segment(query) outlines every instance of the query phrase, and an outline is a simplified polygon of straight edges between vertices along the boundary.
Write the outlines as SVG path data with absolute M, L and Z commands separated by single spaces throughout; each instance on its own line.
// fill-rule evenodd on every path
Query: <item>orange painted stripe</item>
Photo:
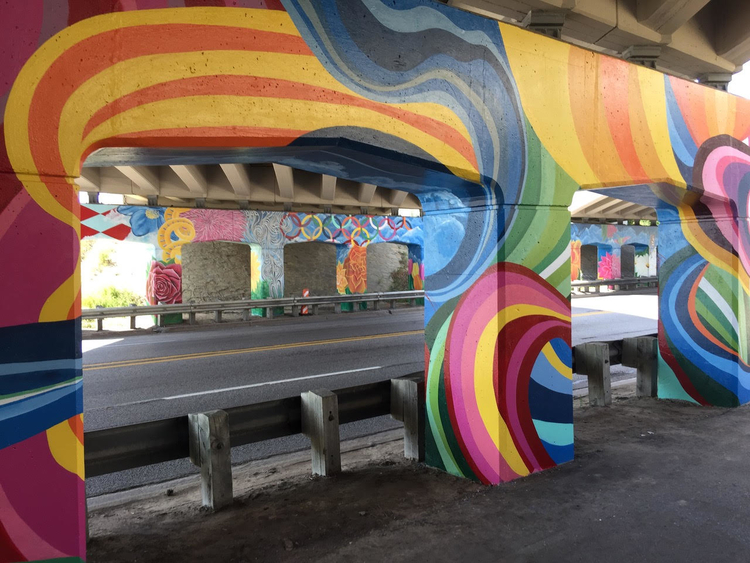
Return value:
M 84 433 L 82 415 L 76 415 L 68 419 L 68 423 L 71 429 L 79 442 L 83 445 Z
M 30 105 L 29 124 L 30 148 L 38 171 L 53 175 L 64 175 L 64 167 L 57 149 L 59 121 L 65 103 L 81 84 L 105 69 L 121 61 L 147 55 L 215 50 L 257 51 L 308 55 L 313 56 L 311 51 L 300 37 L 279 33 L 240 28 L 206 25 L 161 24 L 121 28 L 96 35 L 85 39 L 70 48 L 51 64 L 37 86 Z M 115 45 L 126 45 L 128 49 L 112 50 Z
M 620 179 L 630 175 L 623 166 L 617 153 L 617 148 L 613 141 L 607 128 L 600 126 L 606 119 L 604 114 L 605 108 L 597 88 L 587 88 L 587 82 L 591 78 L 592 66 L 596 64 L 596 57 L 591 53 L 576 49 L 571 49 L 569 59 L 569 101 L 578 139 L 587 162 L 598 178 L 603 179 L 614 177 Z
M 278 129 L 258 127 L 247 127 L 232 126 L 228 127 L 209 127 L 158 129 L 113 136 L 102 140 L 87 148 L 83 156 L 83 160 L 96 150 L 107 147 L 156 147 L 161 148 L 170 147 L 174 148 L 239 147 L 279 147 L 287 145 L 308 132 L 303 130 Z
M 600 90 L 604 93 L 602 97 L 608 126 L 621 161 L 627 172 L 633 178 L 646 178 L 647 174 L 642 165 L 636 150 L 631 130 L 629 101 L 631 84 L 628 65 L 608 57 L 601 57 L 599 77 L 601 86 Z
M 154 85 L 127 95 L 103 107 L 94 114 L 84 129 L 84 137 L 98 125 L 120 113 L 143 104 L 189 96 L 229 95 L 278 98 L 309 101 L 361 108 L 377 112 L 412 126 L 442 141 L 464 157 L 477 169 L 478 165 L 472 145 L 457 131 L 441 121 L 391 106 L 326 88 L 280 79 L 263 78 L 251 76 L 222 75 L 207 77 L 190 77 Z
M 634 65 L 628 65 L 629 94 L 630 94 L 627 107 L 630 118 L 630 128 L 631 140 L 639 160 L 639 164 L 644 174 L 640 177 L 633 177 L 637 181 L 649 182 L 653 178 L 668 178 L 669 174 L 662 164 L 655 149 L 652 135 L 645 112 L 639 77 L 639 68 Z

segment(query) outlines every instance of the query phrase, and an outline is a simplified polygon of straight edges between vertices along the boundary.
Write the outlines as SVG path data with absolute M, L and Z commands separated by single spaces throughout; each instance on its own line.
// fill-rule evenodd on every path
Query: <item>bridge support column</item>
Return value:
M 436 203 L 423 200 L 425 238 L 426 438 L 426 462 L 454 474 L 496 485 L 573 459 L 573 414 L 570 333 L 570 215 L 564 201 L 558 206 L 501 206 L 493 200 L 445 198 Z M 530 167 L 529 175 L 541 181 L 540 170 Z M 570 180 L 565 188 L 575 189 Z
M 77 267 L 80 250 L 77 228 L 80 210 L 72 179 L 56 176 L 42 177 L 24 173 L 23 181 L 6 170 L 0 173 L 0 254 L 4 267 L 0 285 L 4 299 L 0 316 L 0 367 L 6 399 L 0 407 L 0 486 L 3 496 L 0 518 L 6 532 L 0 540 L 2 559 L 17 561 L 55 559 L 63 555 L 77 561 L 86 558 L 86 510 L 84 474 L 82 373 L 81 368 L 80 271 Z
M 748 341 L 748 316 L 750 312 L 749 275 L 750 257 L 750 241 L 747 234 L 747 218 L 735 216 L 736 206 L 704 195 L 700 204 L 693 207 L 667 208 L 659 210 L 659 318 L 658 397 L 686 400 L 701 404 L 728 407 L 750 402 L 750 390 L 744 383 L 750 376 Z M 722 173 L 702 173 L 698 177 L 719 178 L 727 190 L 750 175 L 750 154 L 743 169 L 740 163 Z M 695 167 L 717 166 L 712 159 L 698 155 Z M 726 151 L 729 147 L 721 147 L 717 152 Z

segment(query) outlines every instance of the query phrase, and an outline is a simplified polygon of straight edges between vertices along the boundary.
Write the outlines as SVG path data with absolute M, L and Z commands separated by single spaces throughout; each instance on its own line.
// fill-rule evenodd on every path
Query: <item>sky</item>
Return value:
M 744 66 L 742 71 L 734 75 L 729 85 L 728 89 L 730 93 L 750 99 L 750 64 L 748 64 L 746 69 Z

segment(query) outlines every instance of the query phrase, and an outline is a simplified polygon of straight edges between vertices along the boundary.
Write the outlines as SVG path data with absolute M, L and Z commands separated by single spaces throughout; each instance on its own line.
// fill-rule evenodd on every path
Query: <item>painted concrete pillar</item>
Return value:
M 425 218 L 425 301 L 427 393 L 426 462 L 454 474 L 493 484 L 508 481 L 573 459 L 572 379 L 571 368 L 569 211 L 564 206 L 501 206 L 457 207 L 455 199 L 451 208 L 427 208 Z M 527 228 L 544 219 L 545 228 L 531 236 Z
M 702 206 L 695 209 L 664 209 L 659 211 L 659 281 L 660 285 L 658 394 L 660 398 L 687 400 L 701 404 L 728 407 L 750 402 L 750 367 L 748 363 L 748 315 L 750 304 L 747 267 L 747 219 L 711 214 Z M 705 247 L 697 245 L 704 233 L 713 233 L 715 243 Z M 698 249 L 717 253 L 716 260 L 707 260 Z M 687 237 L 693 238 L 694 246 Z
M 5 272 L 0 277 L 0 290 L 4 296 L 0 305 L 0 561 L 48 560 L 63 557 L 83 558 L 85 553 L 85 513 L 82 396 L 80 300 L 79 243 L 78 224 L 80 213 L 76 193 L 66 179 L 23 175 L 23 185 L 15 176 L 0 174 L 0 249 Z

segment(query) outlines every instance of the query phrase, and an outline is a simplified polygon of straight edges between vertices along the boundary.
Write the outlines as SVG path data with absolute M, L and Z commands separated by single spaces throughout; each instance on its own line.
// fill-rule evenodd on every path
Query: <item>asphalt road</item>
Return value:
M 338 388 L 392 378 L 424 370 L 423 309 L 403 309 L 394 311 L 336 315 L 187 331 L 172 331 L 119 338 L 84 340 L 84 396 L 86 431 L 281 398 L 317 388 Z M 640 295 L 575 298 L 573 304 L 573 343 L 612 339 L 656 331 L 656 295 Z M 186 459 L 87 479 L 87 493 L 91 496 L 183 476 L 197 471 Z M 232 449 L 232 462 L 239 463 L 308 447 L 307 438 L 297 436 Z M 341 439 L 369 434 L 401 426 L 387 416 L 342 426 Z M 633 377 L 628 369 L 614 367 L 612 377 Z

